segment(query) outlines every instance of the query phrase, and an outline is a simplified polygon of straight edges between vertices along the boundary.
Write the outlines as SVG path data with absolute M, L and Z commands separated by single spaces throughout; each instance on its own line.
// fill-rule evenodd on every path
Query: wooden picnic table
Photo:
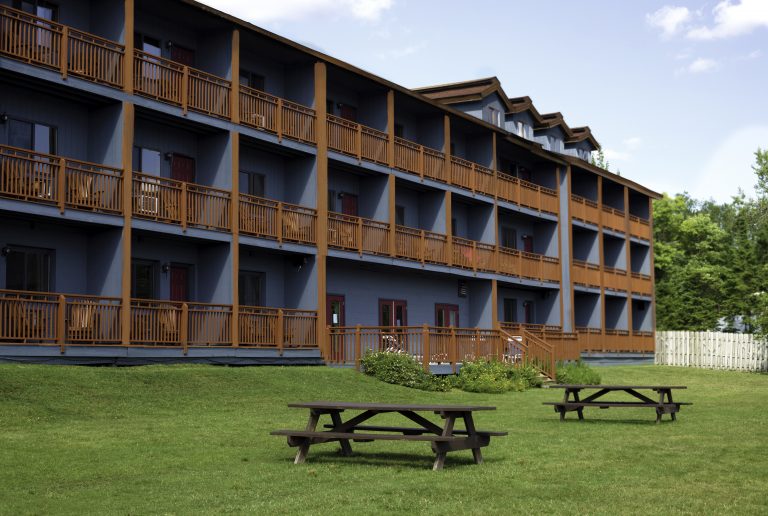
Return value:
M 270 434 L 287 436 L 288 445 L 299 448 L 293 463 L 298 464 L 305 462 L 310 445 L 339 441 L 342 455 L 347 456 L 352 454 L 350 442 L 368 442 L 380 440 L 422 441 L 430 443 L 436 455 L 433 470 L 443 469 L 447 452 L 472 449 L 475 464 L 482 464 L 481 448 L 489 445 L 491 436 L 505 436 L 507 432 L 476 430 L 472 412 L 494 410 L 496 407 L 473 405 L 428 405 L 316 401 L 300 403 L 289 403 L 288 407 L 309 409 L 309 417 L 305 430 L 276 430 Z M 398 413 L 415 425 L 407 426 L 380 426 L 363 424 L 375 416 L 388 413 Z M 445 421 L 441 427 L 420 414 L 429 411 L 440 416 Z M 327 431 L 317 430 L 320 415 L 330 415 L 331 424 L 326 424 Z M 343 422 L 341 415 L 346 410 L 363 411 Z M 465 429 L 454 429 L 456 419 L 463 419 Z
M 565 419 L 566 412 L 576 411 L 580 420 L 584 419 L 583 414 L 583 407 L 597 407 L 603 409 L 614 407 L 645 407 L 654 408 L 656 412 L 656 423 L 660 422 L 663 414 L 670 414 L 672 420 L 676 420 L 676 414 L 680 409 L 680 405 L 689 405 L 693 403 L 679 402 L 674 402 L 672 398 L 672 391 L 676 389 L 687 389 L 686 386 L 632 385 L 593 385 L 571 384 L 555 384 L 548 387 L 565 389 L 563 400 L 559 402 L 544 402 L 545 405 L 553 405 L 555 411 L 559 412 L 561 422 Z M 638 400 L 636 401 L 610 401 L 601 398 L 606 395 L 615 392 L 625 392 Z M 638 391 L 649 390 L 658 394 L 658 400 L 654 400 Z M 596 392 L 583 399 L 579 399 L 581 390 L 596 390 Z

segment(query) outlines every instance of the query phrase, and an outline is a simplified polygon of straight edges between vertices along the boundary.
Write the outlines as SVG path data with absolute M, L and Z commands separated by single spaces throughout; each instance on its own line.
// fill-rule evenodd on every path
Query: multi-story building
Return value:
M 540 115 L 528 97 L 508 98 L 495 78 L 413 91 L 190 0 L 23 0 L 0 1 L 0 356 L 46 359 L 155 360 L 166 356 L 251 362 L 302 361 L 351 362 L 367 347 L 405 347 L 428 364 L 455 363 L 472 356 L 529 354 L 545 362 L 591 350 L 649 351 L 653 349 L 652 191 L 589 163 L 589 156 L 599 145 L 588 128 L 570 128 L 559 113 Z

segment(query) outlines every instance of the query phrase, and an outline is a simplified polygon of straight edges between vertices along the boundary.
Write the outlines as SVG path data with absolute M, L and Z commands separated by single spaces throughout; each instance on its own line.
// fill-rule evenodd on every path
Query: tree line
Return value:
M 656 302 L 656 325 L 658 330 L 712 330 L 768 333 L 768 150 L 757 149 L 753 169 L 757 180 L 754 197 L 747 197 L 742 190 L 727 203 L 696 200 L 686 193 L 670 196 L 665 194 L 663 198 L 654 202 L 654 255 Z M 722 180 L 728 181 L 725 173 Z

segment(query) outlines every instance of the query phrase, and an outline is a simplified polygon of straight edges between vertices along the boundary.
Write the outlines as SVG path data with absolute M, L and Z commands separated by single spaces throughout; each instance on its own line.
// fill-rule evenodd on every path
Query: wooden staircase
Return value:
M 522 363 L 532 366 L 538 370 L 542 378 L 546 378 L 545 383 L 554 381 L 556 373 L 555 356 L 555 351 L 554 346 L 546 342 L 543 338 L 536 335 L 523 328 L 518 331 L 511 333 L 503 329 L 499 329 L 501 337 L 507 341 L 512 347 L 517 349 Z

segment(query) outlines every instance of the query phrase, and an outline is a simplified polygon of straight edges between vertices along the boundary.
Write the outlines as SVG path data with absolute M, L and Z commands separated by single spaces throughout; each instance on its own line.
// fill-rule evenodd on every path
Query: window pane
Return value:
M 159 151 L 142 148 L 141 151 L 141 158 L 140 163 L 142 172 L 154 175 L 160 176 L 161 164 L 161 156 Z
M 405 208 L 402 206 L 396 206 L 395 213 L 396 224 L 399 225 L 405 225 Z
M 238 291 L 239 303 L 244 306 L 263 306 L 262 297 L 262 289 L 263 273 L 246 271 L 240 271 L 239 276 L 239 287 Z
M 26 290 L 25 279 L 25 254 L 16 250 L 12 250 L 8 255 L 6 259 L 6 288 L 14 290 Z
M 33 142 L 32 135 L 32 124 L 30 123 L 11 119 L 9 122 L 9 145 L 15 147 L 31 150 L 33 150 L 32 143 Z
M 156 39 L 144 36 L 142 44 L 142 50 L 147 53 L 151 55 L 157 56 L 161 56 L 161 52 L 160 41 Z
M 34 124 L 34 150 L 37 152 L 49 154 L 55 152 L 52 147 L 53 137 L 53 130 L 51 127 L 41 124 Z
M 142 299 L 151 299 L 155 298 L 155 267 L 153 263 L 139 263 L 133 263 L 133 274 L 132 297 Z

